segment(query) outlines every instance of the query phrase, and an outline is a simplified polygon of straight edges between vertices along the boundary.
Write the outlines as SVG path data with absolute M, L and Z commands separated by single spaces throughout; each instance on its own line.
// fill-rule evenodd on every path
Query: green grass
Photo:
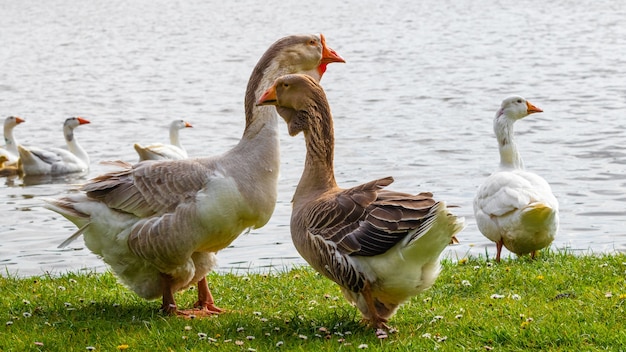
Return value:
M 0 351 L 113 351 L 125 349 L 129 351 L 266 351 L 270 350 L 301 351 L 307 350 L 324 351 L 355 350 L 366 346 L 370 350 L 407 351 L 433 350 L 448 351 L 548 351 L 626 351 L 626 255 L 575 256 L 564 253 L 544 253 L 536 260 L 519 258 L 492 265 L 483 258 L 472 258 L 455 263 L 445 260 L 440 277 L 432 288 L 403 305 L 389 323 L 400 331 L 381 340 L 360 324 L 358 312 L 345 301 L 336 285 L 305 267 L 271 275 L 253 274 L 245 275 L 211 274 L 208 278 L 218 306 L 228 309 L 227 313 L 211 318 L 193 319 L 165 316 L 158 312 L 160 301 L 144 301 L 119 284 L 112 274 L 67 274 L 60 277 L 41 276 L 28 278 L 0 277 Z M 195 289 L 176 294 L 177 302 L 182 309 L 190 306 L 196 299 Z

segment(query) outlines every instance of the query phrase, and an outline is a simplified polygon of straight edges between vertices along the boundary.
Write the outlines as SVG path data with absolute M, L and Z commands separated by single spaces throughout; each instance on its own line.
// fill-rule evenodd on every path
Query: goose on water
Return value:
M 26 176 L 41 175 L 48 175 L 55 176 L 81 172 L 85 172 L 89 170 L 89 157 L 87 153 L 79 144 L 74 135 L 74 129 L 79 126 L 91 123 L 87 119 L 80 117 L 72 117 L 65 120 L 63 127 L 63 132 L 67 147 L 67 149 L 48 147 L 30 147 L 18 145 L 19 160 L 18 165 L 21 173 Z
M 182 120 L 173 120 L 169 126 L 169 132 L 170 144 L 156 143 L 144 146 L 138 143 L 134 143 L 134 148 L 139 156 L 139 160 L 175 160 L 186 159 L 188 156 L 187 152 L 180 141 L 179 132 L 180 130 L 193 127 L 189 122 Z

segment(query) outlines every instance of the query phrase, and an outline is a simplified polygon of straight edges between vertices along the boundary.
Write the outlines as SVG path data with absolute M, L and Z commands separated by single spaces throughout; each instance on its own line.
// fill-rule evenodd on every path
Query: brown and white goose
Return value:
M 14 116 L 10 116 L 5 119 L 3 127 L 5 146 L 2 148 L 0 148 L 0 156 L 4 156 L 6 158 L 5 165 L 7 167 L 12 166 L 17 163 L 19 157 L 18 148 L 18 144 L 13 134 L 13 131 L 16 126 L 26 121 L 20 117 Z
M 263 55 L 252 72 L 245 95 L 245 128 L 240 142 L 225 154 L 209 157 L 167 161 L 144 161 L 119 171 L 101 175 L 82 187 L 84 193 L 72 194 L 57 200 L 48 200 L 48 207 L 64 216 L 80 229 L 60 246 L 65 246 L 82 233 L 88 248 L 103 258 L 121 281 L 140 296 L 147 299 L 162 298 L 162 309 L 169 313 L 205 315 L 222 312 L 215 304 L 205 276 L 216 264 L 216 252 L 226 247 L 244 231 L 265 225 L 270 218 L 276 203 L 279 162 L 278 118 L 274 107 L 256 106 L 256 101 L 276 78 L 284 74 L 298 72 L 309 74 L 317 80 L 321 78 L 329 62 L 345 62 L 340 56 L 326 46 L 323 35 L 293 35 L 278 40 Z M 194 305 L 198 310 L 177 310 L 174 293 L 195 283 L 198 287 L 198 300 Z
M 186 159 L 188 155 L 180 140 L 179 133 L 180 130 L 193 127 L 189 122 L 182 120 L 175 120 L 170 123 L 169 132 L 170 144 L 156 143 L 143 146 L 137 143 L 134 144 L 134 148 L 139 156 L 139 161 L 146 160 L 177 160 Z
M 545 179 L 534 173 L 524 170 L 524 165 L 514 139 L 514 123 L 533 113 L 539 113 L 543 111 L 520 96 L 512 96 L 503 100 L 494 118 L 493 125 L 500 152 L 500 169 L 489 176 L 479 188 L 474 200 L 474 212 L 478 228 L 484 236 L 496 243 L 496 262 L 500 261 L 503 246 L 517 255 L 531 254 L 534 259 L 537 251 L 548 246 L 553 242 L 559 227 L 558 202 Z
M 454 235 L 463 229 L 464 221 L 450 213 L 443 202 L 434 200 L 431 193 L 407 194 L 382 189 L 393 182 L 393 177 L 382 178 L 348 189 L 339 188 L 334 177 L 334 137 L 332 116 L 324 91 L 316 81 L 302 75 L 287 75 L 278 79 L 259 100 L 259 105 L 277 105 L 277 111 L 287 123 L 289 134 L 293 136 L 303 131 L 307 150 L 303 172 L 292 200 L 291 233 L 295 248 L 312 267 L 338 284 L 347 300 L 356 305 L 365 320 L 378 329 L 388 328 L 386 323 L 404 301 L 432 286 L 439 273 L 439 257 Z
M 91 123 L 87 119 L 80 117 L 72 117 L 65 120 L 63 126 L 63 132 L 67 147 L 67 149 L 42 147 L 29 147 L 18 145 L 19 160 L 18 167 L 21 173 L 26 176 L 41 175 L 47 175 L 56 176 L 74 173 L 85 172 L 89 170 L 89 157 L 87 153 L 80 145 L 77 141 L 74 135 L 74 129 L 78 126 Z

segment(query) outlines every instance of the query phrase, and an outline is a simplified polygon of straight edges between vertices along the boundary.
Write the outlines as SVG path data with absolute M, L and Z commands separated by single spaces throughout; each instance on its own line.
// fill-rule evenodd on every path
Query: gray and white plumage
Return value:
M 277 196 L 277 183 L 279 171 L 279 145 L 277 116 L 273 107 L 255 107 L 256 99 L 275 78 L 285 73 L 301 72 L 320 79 L 323 73 L 321 66 L 342 59 L 326 46 L 322 35 L 294 35 L 277 40 L 263 55 L 252 72 L 246 91 L 245 104 L 246 123 L 242 138 L 237 145 L 223 154 L 209 157 L 163 161 L 144 161 L 133 165 L 120 163 L 122 170 L 102 175 L 83 186 L 82 193 L 69 195 L 63 198 L 49 201 L 48 207 L 72 221 L 80 230 L 68 240 L 73 240 L 82 233 L 88 248 L 103 258 L 121 281 L 140 296 L 148 299 L 163 298 L 162 309 L 169 313 L 189 313 L 176 308 L 174 292 L 198 283 L 198 300 L 195 306 L 202 309 L 197 314 L 217 313 L 222 310 L 216 307 L 206 281 L 205 275 L 216 266 L 216 252 L 226 247 L 243 232 L 266 224 L 273 212 Z

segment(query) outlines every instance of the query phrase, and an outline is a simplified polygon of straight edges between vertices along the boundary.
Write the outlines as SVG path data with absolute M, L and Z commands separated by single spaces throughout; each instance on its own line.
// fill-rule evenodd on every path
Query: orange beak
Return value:
M 318 67 L 318 72 L 321 78 L 326 71 L 328 63 L 336 62 L 345 63 L 345 60 L 337 53 L 332 49 L 326 46 L 325 38 L 323 34 L 320 34 L 321 41 L 322 45 L 322 58 L 319 66 Z
M 81 117 L 77 117 L 77 119 L 81 125 L 84 124 L 89 124 L 90 122 L 90 121 L 86 119 Z
M 185 122 L 185 127 L 188 128 L 192 128 L 193 127 L 189 122 Z
M 528 114 L 543 112 L 543 110 L 535 106 L 529 102 L 528 101 L 526 102 L 527 106 L 527 110 Z
M 25 120 L 19 117 L 15 117 L 15 120 L 17 124 L 25 122 Z
M 276 105 L 277 103 L 277 95 L 275 85 L 272 85 L 270 88 L 265 91 L 259 99 L 257 103 L 257 106 L 264 105 Z
M 320 34 L 321 41 L 322 45 L 322 58 L 321 63 L 327 63 L 325 64 L 336 62 L 345 63 L 345 60 L 335 51 L 327 46 L 326 43 L 325 38 L 323 34 Z

